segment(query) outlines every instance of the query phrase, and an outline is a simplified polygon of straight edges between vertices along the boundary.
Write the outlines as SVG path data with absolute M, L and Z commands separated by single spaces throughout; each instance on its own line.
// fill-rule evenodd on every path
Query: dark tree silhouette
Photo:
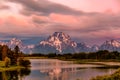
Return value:
M 3 62 L 6 56 L 7 56 L 8 50 L 8 46 L 4 45 L 2 49 L 2 58 Z

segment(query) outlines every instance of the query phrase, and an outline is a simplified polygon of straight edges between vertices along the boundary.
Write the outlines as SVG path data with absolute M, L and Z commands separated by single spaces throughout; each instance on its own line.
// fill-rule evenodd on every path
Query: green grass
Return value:
M 0 67 L 4 67 L 5 64 L 4 61 L 0 61 Z
M 9 67 L 5 68 L 7 67 L 0 67 L 0 72 L 5 71 L 10 71 L 17 70 L 25 67 L 17 66 L 11 66 Z
M 26 59 L 48 59 L 48 57 L 23 57 Z
M 90 79 L 92 80 L 120 80 L 120 70 L 119 68 L 116 72 L 110 75 L 98 76 L 95 78 Z
M 5 67 L 5 65 L 4 61 L 0 61 L 0 72 L 5 71 L 10 71 L 20 69 L 25 67 L 19 66 L 15 66 Z

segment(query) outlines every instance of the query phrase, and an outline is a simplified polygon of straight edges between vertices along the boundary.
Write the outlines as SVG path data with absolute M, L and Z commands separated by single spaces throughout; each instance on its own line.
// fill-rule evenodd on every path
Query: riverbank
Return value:
M 21 69 L 25 67 L 19 66 L 12 66 L 8 67 L 7 68 L 5 67 L 0 67 L 0 72 L 5 71 L 11 71 Z
M 110 75 L 98 76 L 97 77 L 90 79 L 93 80 L 120 80 L 120 70 L 119 68 L 116 72 Z
M 107 75 L 112 74 L 119 68 L 113 67 L 112 67 L 101 65 L 94 65 L 98 63 L 97 62 L 93 62 L 91 65 L 91 62 L 87 61 L 86 61 L 85 65 L 84 63 L 82 64 L 75 64 L 63 63 L 67 61 L 64 61 L 56 59 L 50 59 L 46 58 L 48 59 L 43 59 L 39 58 L 35 59 L 35 56 L 33 60 L 33 58 L 29 60 L 32 62 L 32 68 L 30 69 L 35 70 L 41 71 L 40 72 L 39 76 L 41 73 L 44 74 L 45 71 L 48 70 L 48 74 L 51 69 L 54 70 L 56 66 L 57 67 L 59 68 L 57 69 L 66 70 L 66 71 L 65 75 L 66 74 L 72 75 L 70 77 L 69 75 L 68 79 L 72 77 L 74 77 L 74 80 L 78 79 L 79 80 L 90 80 L 90 79 L 99 75 Z M 100 63 L 98 62 L 100 64 L 105 64 L 109 65 L 110 64 L 114 64 L 111 62 L 108 64 L 107 63 L 107 62 Z M 63 74 L 64 76 L 64 71 L 62 74 L 61 72 L 61 76 Z M 77 74 L 78 75 L 73 75 L 73 74 Z M 82 60 L 83 62 L 85 61 L 83 60 Z M 86 63 L 89 62 L 89 64 Z M 38 75 L 38 74 L 39 73 L 35 74 Z M 40 80 L 41 78 L 39 77 Z M 42 79 L 43 80 L 44 80 L 46 79 Z M 70 60 L 69 62 L 71 62 Z
M 23 57 L 26 59 L 50 59 L 47 57 Z
M 19 66 L 13 66 L 5 67 L 5 65 L 4 61 L 0 61 L 0 72 L 5 71 L 11 71 L 24 68 L 25 67 Z
M 69 59 L 57 58 L 58 57 L 54 58 L 42 57 L 25 57 L 25 59 L 56 59 L 64 61 L 70 61 L 76 64 L 92 64 L 99 65 L 112 66 L 116 66 L 120 67 L 120 60 L 110 59 L 106 60 L 102 59 L 101 60 L 95 59 Z
M 82 64 L 78 67 L 81 68 L 79 67 L 84 68 L 87 66 L 87 67 L 91 67 L 91 65 L 91 63 L 93 68 L 94 66 L 97 67 L 97 65 L 104 65 L 99 68 L 103 68 L 101 67 L 105 68 L 109 68 L 108 67 L 112 69 L 113 68 L 119 69 L 117 70 L 111 74 L 107 75 L 99 76 L 89 79 L 92 80 L 120 80 L 120 69 L 117 68 L 120 68 L 120 60 L 112 59 L 105 60 L 101 59 L 100 60 L 96 59 L 70 59 L 56 58 L 58 57 L 54 58 L 42 57 L 27 57 L 27 59 L 52 59 L 65 61 L 69 61 L 74 63 L 75 64 L 74 67 L 76 67 L 76 64 Z M 89 64 L 90 64 L 90 65 L 86 65 Z M 103 67 L 104 66 L 106 67 Z
M 120 67 L 120 61 L 118 60 L 100 60 L 90 59 L 86 60 L 88 59 L 84 59 L 82 60 L 73 60 L 74 63 L 79 64 L 92 64 L 99 65 L 112 66 L 116 66 Z

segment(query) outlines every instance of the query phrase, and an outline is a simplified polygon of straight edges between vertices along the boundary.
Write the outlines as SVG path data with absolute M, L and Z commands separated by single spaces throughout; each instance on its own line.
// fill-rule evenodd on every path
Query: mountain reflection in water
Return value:
M 66 68 L 65 70 L 65 64 L 66 66 L 70 63 L 64 62 L 62 62 L 58 60 L 56 60 L 52 62 L 51 60 L 50 64 L 48 61 L 48 64 L 47 63 L 47 62 L 44 64 L 42 64 L 42 69 L 40 66 L 39 68 L 41 73 L 46 73 L 48 76 L 50 80 L 67 80 L 68 78 L 66 74 L 68 72 L 72 70 L 71 68 Z M 49 63 L 49 65 L 50 66 L 45 66 L 48 65 Z M 63 67 L 64 65 L 64 69 Z
M 84 64 L 74 64 L 71 62 L 63 61 L 55 59 L 30 59 L 31 63 L 31 67 L 30 69 L 26 68 L 27 69 L 21 69 L 14 71 L 12 71 L 0 72 L 0 80 L 78 80 L 76 79 L 85 80 L 89 80 L 93 77 L 100 75 L 111 74 L 119 68 L 120 67 L 110 67 L 106 66 L 108 67 L 102 65 Z
M 31 60 L 32 64 L 31 70 L 32 68 L 31 76 L 37 76 L 33 78 L 34 77 L 30 77 L 28 76 L 26 80 L 28 79 L 31 80 L 41 80 L 39 79 L 44 80 L 75 80 L 77 79 L 88 80 L 92 77 L 94 77 L 98 75 L 110 74 L 112 73 L 117 69 L 115 68 L 116 69 L 112 68 L 114 69 L 108 68 L 103 69 L 101 68 L 105 66 L 101 65 L 97 65 L 89 64 L 74 64 L 70 62 L 57 60 L 58 59 L 33 59 Z

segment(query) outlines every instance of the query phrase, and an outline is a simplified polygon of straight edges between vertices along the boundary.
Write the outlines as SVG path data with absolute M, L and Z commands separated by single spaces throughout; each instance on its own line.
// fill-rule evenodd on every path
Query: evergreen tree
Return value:
M 20 50 L 18 46 L 15 46 L 14 51 L 17 57 L 19 56 L 19 54 Z
M 2 60 L 3 62 L 6 56 L 7 56 L 8 50 L 8 46 L 6 45 L 4 45 L 2 49 Z
M 0 45 L 0 60 L 2 60 L 2 45 Z
M 13 55 L 14 57 L 14 59 L 13 62 L 14 60 L 13 64 L 17 64 L 17 61 L 19 57 L 20 50 L 18 46 L 15 46 Z

